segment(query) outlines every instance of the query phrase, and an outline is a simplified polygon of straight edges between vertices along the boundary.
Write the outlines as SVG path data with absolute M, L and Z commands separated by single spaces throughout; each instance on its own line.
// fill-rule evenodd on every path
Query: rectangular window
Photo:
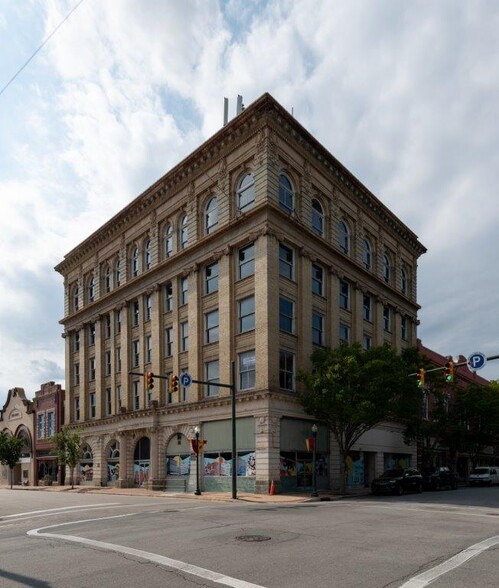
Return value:
M 312 268 L 312 292 L 317 295 L 324 296 L 324 272 L 322 267 L 313 263 Z
M 105 391 L 106 397 L 106 416 L 108 416 L 112 414 L 112 389 L 110 388 L 106 388 L 106 393 Z
M 105 319 L 105 338 L 108 339 L 111 337 L 111 316 L 108 314 L 106 314 Z
M 372 298 L 368 295 L 364 295 L 363 298 L 363 316 L 364 320 L 371 321 L 372 321 Z
M 170 358 L 173 354 L 173 327 L 168 327 L 165 331 L 165 356 Z
M 105 375 L 110 377 L 112 369 L 111 364 L 111 352 L 112 351 L 108 350 L 105 353 Z
M 290 248 L 280 243 L 279 248 L 279 275 L 286 278 L 293 280 L 294 278 L 294 251 Z
M 350 327 L 344 324 L 340 324 L 339 329 L 339 337 L 341 342 L 349 342 L 350 340 Z
M 383 322 L 384 330 L 388 332 L 391 332 L 391 310 L 389 306 L 384 306 L 383 311 Z
M 239 389 L 241 390 L 250 389 L 255 387 L 255 350 L 251 350 L 239 354 L 238 358 L 239 370 Z
M 294 334 L 294 322 L 295 308 L 294 302 L 284 297 L 280 297 L 279 302 L 279 327 L 280 331 L 289 333 Z
M 78 331 L 74 333 L 73 338 L 73 350 L 74 352 L 78 352 L 80 348 L 80 335 L 79 331 Z
M 117 347 L 115 351 L 115 363 L 116 373 L 122 372 L 121 371 L 121 347 Z
M 214 310 L 205 314 L 205 343 L 207 344 L 215 342 L 219 340 L 219 314 L 218 310 Z
M 115 324 L 116 334 L 119 334 L 121 331 L 121 311 L 119 310 L 118 309 L 115 313 Z
M 254 274 L 255 268 L 255 258 L 254 245 L 253 243 L 239 250 L 238 259 L 238 274 L 240 280 Z
M 219 360 L 207 362 L 205 364 L 205 380 L 208 384 L 205 385 L 205 396 L 209 397 L 218 395 L 219 387 L 214 385 L 219 383 Z
M 239 329 L 239 333 L 243 333 L 255 329 L 255 300 L 253 295 L 249 297 L 245 298 L 238 301 L 238 313 Z
M 139 381 L 134 381 L 133 384 L 133 402 L 134 410 L 139 410 L 140 408 L 140 388 Z
M 364 351 L 365 351 L 369 350 L 372 346 L 372 338 L 370 335 L 364 334 L 363 337 L 363 347 Z
M 140 359 L 140 353 L 139 340 L 135 340 L 133 341 L 132 342 L 132 367 L 139 367 Z
M 151 363 L 152 359 L 152 336 L 148 334 L 145 338 L 145 342 L 146 348 L 145 347 L 146 356 L 145 363 Z
M 95 358 L 93 357 L 89 359 L 89 380 L 91 381 L 95 381 L 96 373 L 96 369 Z
M 93 392 L 89 394 L 89 418 L 92 418 L 91 419 L 96 417 L 96 396 L 95 392 Z
M 88 325 L 88 329 L 89 345 L 93 345 L 95 344 L 96 336 L 96 332 L 95 325 L 96 324 L 92 323 Z
M 184 305 L 188 303 L 188 277 L 182 277 L 180 283 L 181 288 L 180 297 L 180 305 Z
M 75 421 L 79 421 L 80 419 L 80 400 L 79 396 L 75 396 L 74 401 L 74 417 Z
M 294 391 L 295 369 L 295 357 L 294 353 L 286 351 L 281 350 L 279 358 L 279 380 L 280 388 L 287 390 Z
M 402 316 L 401 319 L 401 336 L 404 341 L 408 341 L 408 320 L 406 316 Z
M 313 344 L 320 345 L 324 345 L 324 316 L 316 312 L 312 312 L 312 340 Z
M 45 438 L 45 414 L 40 412 L 37 416 L 37 439 L 41 439 Z
M 169 283 L 165 285 L 165 307 L 166 311 L 172 311 L 173 307 L 173 287 L 171 283 Z
M 145 321 L 150 321 L 152 317 L 152 296 L 150 295 L 146 295 L 145 300 L 144 298 Z
M 77 363 L 75 364 L 74 365 L 74 377 L 73 381 L 75 386 L 78 386 L 80 383 L 80 365 L 81 364 Z
M 122 390 L 121 385 L 117 385 L 116 388 L 116 404 L 118 412 L 121 408 L 122 404 Z
M 208 294 L 218 291 L 218 264 L 217 262 L 210 265 L 205 268 L 205 293 Z
M 55 433 L 55 411 L 51 411 L 47 413 L 47 437 L 52 437 Z
M 349 303 L 349 298 L 350 288 L 348 283 L 340 279 L 339 290 L 339 301 L 340 307 L 347 310 L 350 308 Z
M 132 326 L 138 326 L 139 322 L 139 314 L 140 310 L 138 301 L 134 301 L 132 305 Z
M 188 351 L 188 321 L 187 321 L 180 323 L 181 339 L 181 351 Z

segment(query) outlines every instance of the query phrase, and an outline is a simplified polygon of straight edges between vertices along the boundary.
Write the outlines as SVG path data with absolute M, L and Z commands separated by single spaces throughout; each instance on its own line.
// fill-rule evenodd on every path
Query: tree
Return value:
M 24 443 L 24 439 L 10 435 L 8 435 L 4 432 L 0 430 L 0 462 L 5 465 L 8 465 L 10 469 L 10 485 L 12 490 L 13 484 L 13 470 L 21 456 Z
M 351 345 L 344 343 L 334 349 L 317 349 L 311 356 L 313 371 L 299 373 L 298 379 L 304 384 L 298 394 L 305 411 L 327 425 L 338 444 L 340 455 L 340 466 L 341 490 L 345 491 L 347 483 L 347 475 L 346 460 L 353 446 L 363 434 L 382 422 L 402 413 L 409 399 L 417 393 L 416 380 L 408 377 L 414 360 L 414 350 L 409 350 L 400 355 L 395 350 L 388 346 L 373 347 L 365 352 L 358 343 Z
M 56 449 L 52 452 L 57 456 L 60 466 L 63 467 L 68 466 L 70 470 L 71 484 L 71 488 L 74 489 L 74 471 L 80 459 L 80 450 L 81 440 L 79 430 L 75 430 L 66 425 L 62 430 L 54 435 L 52 439 L 56 444 Z

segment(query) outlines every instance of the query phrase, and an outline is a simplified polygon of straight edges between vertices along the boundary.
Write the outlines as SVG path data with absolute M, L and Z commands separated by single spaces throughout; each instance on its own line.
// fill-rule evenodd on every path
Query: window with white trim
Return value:
M 245 212 L 253 207 L 255 202 L 255 192 L 253 175 L 252 173 L 248 173 L 243 176 L 238 185 L 236 198 L 237 200 L 237 209 L 241 212 Z
M 294 250 L 287 246 L 281 243 L 279 246 L 279 275 L 294 281 Z
M 206 206 L 205 219 L 205 233 L 209 234 L 216 230 L 218 223 L 218 206 L 217 197 L 213 196 L 209 201 Z
M 294 192 L 293 187 L 290 180 L 285 174 L 281 173 L 279 176 L 279 206 L 289 214 L 291 214 L 294 210 Z
M 240 280 L 254 274 L 255 270 L 255 256 L 254 243 L 252 243 L 244 247 L 239 250 L 238 255 L 238 276 Z
M 205 343 L 208 344 L 219 341 L 219 314 L 218 310 L 214 310 L 209 312 L 205 313 Z
M 255 349 L 247 351 L 238 354 L 239 380 L 239 390 L 251 389 L 255 387 Z

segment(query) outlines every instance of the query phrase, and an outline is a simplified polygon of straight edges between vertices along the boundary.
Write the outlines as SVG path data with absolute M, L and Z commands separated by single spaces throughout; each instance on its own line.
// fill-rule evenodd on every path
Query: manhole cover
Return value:
M 237 540 L 249 542 L 256 542 L 267 541 L 271 539 L 271 537 L 263 535 L 242 535 L 244 536 L 240 536 L 236 537 Z

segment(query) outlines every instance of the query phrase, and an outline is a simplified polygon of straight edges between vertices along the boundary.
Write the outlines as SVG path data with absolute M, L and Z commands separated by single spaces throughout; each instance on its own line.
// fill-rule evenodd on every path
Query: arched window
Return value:
M 104 272 L 103 283 L 103 289 L 105 293 L 109 293 L 111 290 L 111 270 L 110 265 L 106 264 Z
M 406 268 L 402 265 L 400 274 L 401 282 L 401 290 L 404 295 L 408 295 L 408 276 Z
M 322 206 L 317 199 L 312 199 L 312 206 L 311 223 L 313 231 L 320 236 L 324 236 L 324 215 Z
M 279 179 L 279 204 L 281 208 L 285 210 L 288 214 L 292 213 L 294 209 L 294 194 L 293 187 L 288 177 L 284 174 L 280 174 Z
M 253 174 L 248 173 L 240 180 L 237 192 L 237 207 L 240 212 L 244 212 L 250 209 L 254 206 L 255 198 L 254 181 Z
M 188 244 L 188 238 L 189 240 L 188 231 L 188 216 L 184 215 L 181 220 L 180 225 L 180 243 L 181 249 L 184 249 Z
M 89 279 L 88 282 L 87 288 L 88 298 L 88 302 L 93 302 L 95 299 L 95 282 L 93 274 Z
M 144 243 L 144 269 L 150 269 L 151 265 L 151 243 L 150 239 L 146 239 Z
M 80 476 L 82 480 L 87 481 L 93 481 L 93 454 L 90 447 L 87 443 L 82 449 L 81 454 L 80 465 Z
M 131 271 L 132 277 L 134 277 L 138 276 L 139 272 L 139 250 L 137 246 L 134 246 L 132 250 L 131 261 Z
M 339 223 L 339 243 L 340 251 L 348 255 L 350 251 L 350 233 L 347 225 L 342 219 Z
M 383 278 L 386 283 L 390 283 L 391 273 L 391 263 L 390 258 L 386 252 L 383 256 Z
M 209 234 L 214 231 L 217 227 L 218 223 L 218 206 L 217 199 L 214 195 L 209 201 L 206 206 L 205 219 L 205 233 Z
M 72 294 L 72 305 L 73 311 L 78 311 L 79 309 L 79 291 L 78 284 L 73 285 Z
M 113 441 L 109 447 L 107 454 L 107 468 L 108 476 L 107 478 L 109 482 L 116 482 L 119 478 L 119 461 L 120 453 L 119 444 L 117 441 Z
M 121 275 L 120 262 L 119 257 L 117 257 L 115 262 L 114 269 L 114 279 L 115 285 L 116 287 L 120 286 L 121 280 Z
M 173 228 L 171 224 L 169 224 L 165 229 L 165 242 L 164 240 L 165 245 L 164 249 L 165 257 L 167 258 L 171 256 L 173 252 Z
M 364 238 L 362 242 L 362 262 L 365 268 L 367 269 L 371 269 L 372 263 L 372 250 L 370 242 L 367 238 Z

